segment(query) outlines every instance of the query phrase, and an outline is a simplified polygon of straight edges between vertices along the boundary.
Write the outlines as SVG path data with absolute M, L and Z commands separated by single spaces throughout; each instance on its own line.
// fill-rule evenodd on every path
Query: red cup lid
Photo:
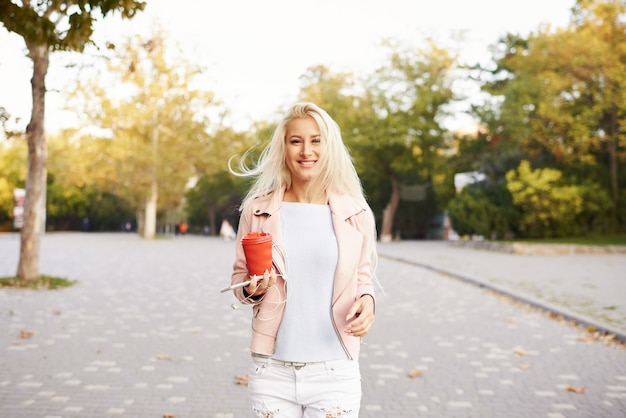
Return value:
M 242 242 L 249 243 L 260 243 L 267 242 L 272 240 L 272 236 L 268 233 L 251 232 L 247 234 L 242 238 Z

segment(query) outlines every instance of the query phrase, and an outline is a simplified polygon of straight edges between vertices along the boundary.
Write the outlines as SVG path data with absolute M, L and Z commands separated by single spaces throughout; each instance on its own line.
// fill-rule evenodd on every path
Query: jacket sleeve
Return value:
M 356 217 L 357 227 L 361 232 L 363 236 L 360 261 L 359 262 L 357 282 L 357 292 L 356 297 L 359 298 L 367 294 L 371 295 L 374 300 L 376 299 L 374 284 L 374 276 L 377 262 L 376 245 L 377 240 L 374 216 L 371 209 L 367 208 Z
M 231 278 L 231 285 L 233 285 L 244 282 L 248 279 L 248 273 L 245 256 L 241 239 L 244 236 L 251 230 L 250 225 L 250 214 L 245 210 L 241 212 L 235 245 L 235 260 L 233 266 L 233 270 Z M 241 287 L 233 290 L 234 295 L 241 303 L 246 304 L 258 303 L 259 301 L 246 296 L 245 291 Z

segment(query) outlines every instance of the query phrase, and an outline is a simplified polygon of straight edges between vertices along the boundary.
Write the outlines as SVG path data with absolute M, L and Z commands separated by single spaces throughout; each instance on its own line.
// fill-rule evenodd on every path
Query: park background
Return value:
M 174 231 L 175 222 L 187 220 L 196 234 L 210 224 L 213 235 L 221 219 L 237 220 L 236 207 L 246 186 L 228 173 L 225 163 L 233 155 L 262 148 L 282 111 L 295 100 L 314 100 L 324 107 L 339 121 L 377 219 L 381 240 L 402 239 L 379 244 L 379 272 L 387 293 L 378 297 L 376 330 L 364 346 L 364 416 L 415 416 L 416 412 L 445 416 L 623 416 L 625 393 L 623 274 L 623 247 L 548 246 L 531 244 L 533 256 L 458 248 L 477 245 L 515 247 L 519 245 L 490 241 L 449 242 L 412 238 L 445 238 L 445 218 L 460 236 L 518 240 L 620 242 L 624 235 L 623 184 L 626 38 L 624 1 L 460 1 L 317 2 L 314 6 L 282 1 L 212 3 L 152 1 L 131 19 L 123 20 L 114 12 L 101 19 L 102 7 L 125 8 L 129 18 L 140 3 L 133 0 L 51 0 L 24 2 L 0 1 L 0 132 L 0 221 L 6 230 L 15 229 L 14 190 L 26 190 L 23 200 L 32 213 L 27 233 L 0 233 L 0 271 L 1 287 L 2 348 L 0 409 L 12 416 L 205 416 L 232 417 L 245 412 L 245 390 L 233 381 L 244 374 L 250 315 L 217 290 L 229 283 L 234 241 L 196 235 L 152 240 Z M 54 17 L 74 15 L 54 29 L 26 6 L 57 7 Z M 47 83 L 35 84 L 33 103 L 29 103 L 29 81 L 43 60 L 51 59 Z M 46 233 L 42 231 L 120 231 L 130 222 L 135 233 Z M 27 43 L 6 28 L 19 30 L 34 42 Z M 43 176 L 25 179 L 35 165 Z M 536 254 L 544 247 L 559 254 Z M 31 285 L 41 291 L 12 289 Z M 546 12 L 559 9 L 557 21 Z M 39 58 L 31 64 L 25 50 Z
M 254 156 L 267 141 L 282 110 L 295 100 L 311 100 L 326 109 L 339 122 L 377 219 L 381 239 L 442 239 L 452 230 L 461 237 L 599 239 L 614 243 L 622 241 L 626 218 L 624 206 L 624 125 L 626 121 L 626 44 L 625 1 L 556 1 L 546 5 L 511 2 L 445 3 L 451 10 L 433 12 L 432 5 L 419 1 L 408 11 L 402 3 L 323 2 L 311 9 L 272 1 L 266 9 L 247 1 L 200 9 L 191 1 L 165 7 L 163 2 L 148 2 L 146 9 L 127 21 L 114 15 L 94 22 L 93 42 L 80 51 L 53 51 L 47 88 L 45 230 L 121 231 L 128 222 L 145 238 L 174 231 L 175 222 L 188 221 L 191 232 L 216 234 L 224 218 L 237 226 L 237 206 L 248 184 L 228 174 L 228 159 L 252 148 Z M 26 188 L 27 156 L 25 101 L 28 89 L 17 95 L 0 95 L 4 136 L 0 142 L 0 224 L 3 230 L 15 229 L 14 190 Z M 23 39 L 3 29 L 3 70 L 21 68 L 20 78 L 3 77 L 3 91 L 30 78 L 29 58 L 24 57 Z M 470 8 L 487 30 L 472 32 Z M 550 12 L 548 20 L 532 22 L 543 11 Z M 16 47 L 23 52 L 20 59 L 7 57 Z M 291 63 L 290 76 L 280 71 Z M 243 90 L 227 92 L 234 83 Z M 261 37 L 264 49 L 254 43 Z

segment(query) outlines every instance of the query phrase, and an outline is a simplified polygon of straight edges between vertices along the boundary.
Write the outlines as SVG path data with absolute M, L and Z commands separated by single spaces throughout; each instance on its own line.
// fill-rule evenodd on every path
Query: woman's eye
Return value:
M 311 141 L 314 143 L 319 143 L 321 142 L 321 138 L 315 138 Z

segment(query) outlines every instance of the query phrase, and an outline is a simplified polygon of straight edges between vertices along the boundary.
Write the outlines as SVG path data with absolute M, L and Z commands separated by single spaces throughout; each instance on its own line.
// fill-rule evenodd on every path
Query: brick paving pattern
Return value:
M 10 418 L 107 417 L 213 417 L 218 418 L 247 417 L 246 388 L 235 383 L 235 377 L 248 371 L 249 307 L 232 308 L 233 296 L 218 290 L 228 284 L 233 255 L 233 242 L 211 237 L 190 236 L 146 241 L 133 234 L 45 234 L 42 243 L 41 273 L 79 280 L 77 286 L 57 291 L 0 290 L 0 416 Z M 433 247 L 429 243 L 404 242 L 400 245 L 382 244 L 379 274 L 387 293 L 378 300 L 376 325 L 364 342 L 362 354 L 363 398 L 360 417 L 626 417 L 626 351 L 623 346 L 591 338 L 581 329 L 507 297 L 428 268 L 389 258 L 395 254 L 407 258 Z M 20 238 L 13 234 L 0 235 L 0 277 L 15 274 Z M 475 261 L 487 262 L 490 254 L 476 251 Z M 436 244 L 437 253 L 449 255 L 447 246 Z
M 389 259 L 400 260 L 451 274 L 480 285 L 493 288 L 534 305 L 554 310 L 585 323 L 607 330 L 619 336 L 626 342 L 626 252 L 624 247 L 595 247 L 594 251 L 577 252 L 588 248 L 583 246 L 551 245 L 525 245 L 525 252 L 514 254 L 497 251 L 488 251 L 480 249 L 489 243 L 483 242 L 405 241 L 398 241 L 379 245 L 381 254 Z M 498 243 L 497 248 L 507 245 Z M 460 244 L 470 248 L 459 248 Z M 511 247 L 521 247 L 517 244 Z

